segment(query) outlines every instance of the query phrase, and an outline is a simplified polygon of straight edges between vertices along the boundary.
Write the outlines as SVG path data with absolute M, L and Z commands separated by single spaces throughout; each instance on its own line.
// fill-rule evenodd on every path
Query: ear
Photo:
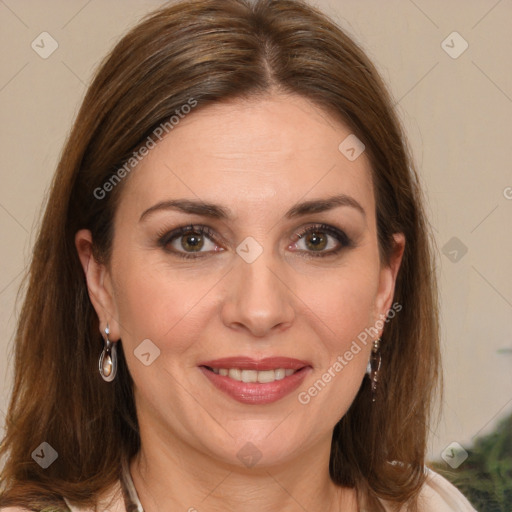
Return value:
M 375 302 L 375 322 L 381 319 L 385 320 L 388 312 L 391 307 L 395 289 L 396 279 L 402 260 L 405 247 L 405 237 L 403 233 L 393 233 L 394 245 L 389 264 L 381 266 L 379 281 L 379 286 Z M 381 335 L 383 329 L 379 329 Z
M 75 244 L 86 278 L 89 296 L 98 317 L 102 336 L 104 336 L 104 330 L 108 322 L 110 331 L 109 338 L 113 341 L 118 341 L 120 337 L 120 329 L 118 321 L 118 312 L 112 285 L 112 280 L 109 272 L 106 266 L 95 259 L 93 253 L 93 244 L 92 235 L 89 230 L 84 229 L 79 231 L 75 235 Z

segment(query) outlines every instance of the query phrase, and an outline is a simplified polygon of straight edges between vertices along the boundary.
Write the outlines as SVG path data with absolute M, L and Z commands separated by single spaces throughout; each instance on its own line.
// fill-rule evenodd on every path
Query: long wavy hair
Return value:
M 139 450 L 140 442 L 131 378 L 120 346 L 118 377 L 107 385 L 98 374 L 98 361 L 103 345 L 96 314 L 89 299 L 85 278 L 74 243 L 75 232 L 84 227 L 92 231 L 95 258 L 108 264 L 113 237 L 112 222 L 125 180 L 99 200 L 97 192 L 144 143 L 154 130 L 194 97 L 196 108 L 229 99 L 263 97 L 273 92 L 301 95 L 348 126 L 365 145 L 370 160 L 375 197 L 379 249 L 382 265 L 389 261 L 395 232 L 405 233 L 406 245 L 395 288 L 394 300 L 403 306 L 398 316 L 386 325 L 382 336 L 382 369 L 375 403 L 371 403 L 370 381 L 365 378 L 353 404 L 333 430 L 329 470 L 333 483 L 356 488 L 361 501 L 372 511 L 383 510 L 380 499 L 397 506 L 407 502 L 413 511 L 420 488 L 424 482 L 427 435 L 441 383 L 437 291 L 434 243 L 425 212 L 423 191 L 390 95 L 375 68 L 357 44 L 325 14 L 301 0 L 189 0 L 170 3 L 147 16 L 119 41 L 99 67 L 84 99 L 58 163 L 23 288 L 24 298 L 14 341 L 14 382 L 0 452 L 5 461 L 0 478 L 0 506 L 19 505 L 35 510 L 63 506 L 62 496 L 81 506 L 93 506 L 97 497 L 119 479 L 122 456 L 132 457 Z M 58 451 L 58 460 L 44 470 L 30 456 L 44 440 Z

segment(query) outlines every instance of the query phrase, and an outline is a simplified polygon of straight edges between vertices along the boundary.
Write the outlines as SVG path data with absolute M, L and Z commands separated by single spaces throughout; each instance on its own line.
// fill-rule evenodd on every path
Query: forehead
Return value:
M 149 203 L 178 197 L 222 203 L 227 205 L 240 216 L 252 214 L 265 215 L 268 211 L 303 200 L 341 193 L 353 196 L 371 212 L 373 201 L 370 166 L 365 154 L 351 162 L 338 148 L 351 133 L 350 129 L 301 96 L 273 96 L 262 99 L 239 100 L 210 105 L 184 116 L 171 131 L 132 171 L 123 195 L 133 208 L 140 210 L 149 207 Z

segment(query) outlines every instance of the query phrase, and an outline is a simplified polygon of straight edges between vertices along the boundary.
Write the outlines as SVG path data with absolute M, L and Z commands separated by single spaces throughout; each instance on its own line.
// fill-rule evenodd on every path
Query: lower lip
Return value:
M 312 368 L 308 366 L 297 371 L 293 374 L 282 379 L 267 383 L 247 383 L 217 374 L 205 367 L 200 366 L 199 368 L 203 373 L 212 383 L 216 387 L 241 403 L 258 405 L 272 403 L 286 396 L 298 388 Z

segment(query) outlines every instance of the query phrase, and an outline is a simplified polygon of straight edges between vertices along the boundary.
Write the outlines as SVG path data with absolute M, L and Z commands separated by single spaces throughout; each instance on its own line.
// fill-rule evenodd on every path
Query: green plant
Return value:
M 512 512 L 512 415 L 501 420 L 494 431 L 484 436 L 477 438 L 472 448 L 467 449 L 468 457 L 458 468 L 452 469 L 445 461 L 433 461 L 428 466 L 443 476 L 459 489 L 479 512 Z

